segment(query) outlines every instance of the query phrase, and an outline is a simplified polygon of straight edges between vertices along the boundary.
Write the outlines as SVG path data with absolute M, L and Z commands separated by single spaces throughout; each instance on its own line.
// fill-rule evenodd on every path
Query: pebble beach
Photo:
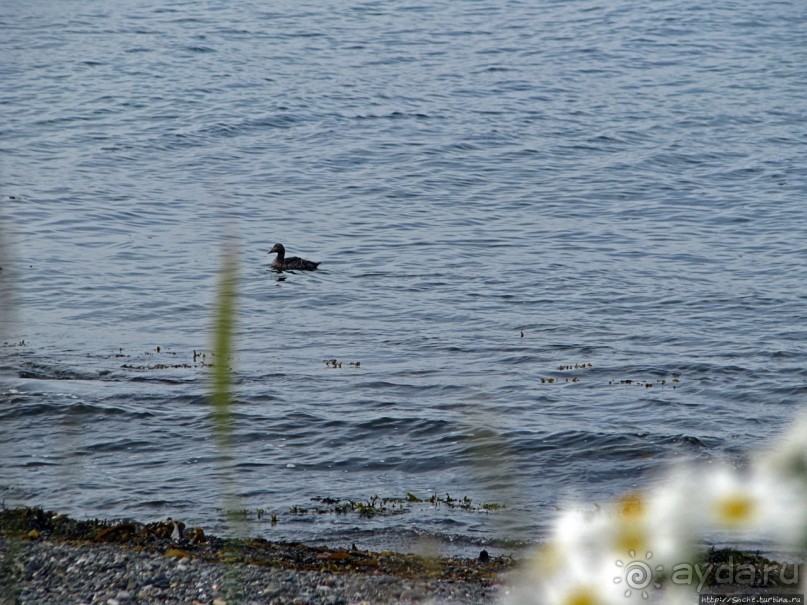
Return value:
M 495 558 L 485 561 L 440 558 L 429 560 L 406 554 L 329 549 L 292 543 L 284 544 L 251 539 L 236 542 L 208 536 L 195 540 L 201 532 L 172 536 L 174 522 L 146 524 L 132 522 L 78 521 L 39 509 L 3 510 L 0 518 L 0 605 L 117 605 L 155 603 L 221 605 L 236 603 L 261 604 L 305 604 L 342 605 L 366 603 L 492 603 L 498 600 L 503 589 L 498 575 L 512 564 Z
M 115 545 L 76 545 L 44 541 L 22 543 L 17 547 L 12 565 L 18 566 L 11 586 L 8 573 L 3 575 L 4 604 L 41 605 L 85 604 L 90 605 L 122 605 L 144 603 L 224 605 L 229 603 L 342 605 L 366 603 L 494 603 L 501 591 L 499 585 L 487 586 L 449 580 L 411 580 L 392 576 L 355 573 L 325 573 L 266 568 L 252 565 L 212 563 L 194 559 L 178 559 L 152 553 L 130 551 Z M 8 542 L 2 539 L 0 546 L 4 560 L 9 554 Z
M 0 605 L 110 605 L 149 604 L 230 605 L 237 604 L 352 605 L 381 603 L 478 604 L 535 602 L 534 583 L 519 571 L 516 559 L 482 551 L 477 559 L 469 559 L 364 550 L 353 544 L 343 549 L 292 542 L 273 542 L 259 538 L 222 538 L 206 534 L 202 528 L 187 528 L 182 522 L 170 519 L 146 524 L 134 521 L 78 520 L 39 508 L 0 509 Z M 703 549 L 698 565 L 714 573 L 697 590 L 703 594 L 734 595 L 803 594 L 803 586 L 792 583 L 804 563 L 800 557 L 779 563 L 755 552 L 709 547 Z M 749 582 L 761 569 L 773 579 L 769 582 Z

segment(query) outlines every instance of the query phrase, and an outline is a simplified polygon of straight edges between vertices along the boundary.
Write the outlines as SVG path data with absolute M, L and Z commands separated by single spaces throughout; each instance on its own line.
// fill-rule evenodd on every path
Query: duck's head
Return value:
M 269 252 L 269 254 L 274 253 L 284 254 L 285 253 L 285 249 L 283 245 L 277 242 Z

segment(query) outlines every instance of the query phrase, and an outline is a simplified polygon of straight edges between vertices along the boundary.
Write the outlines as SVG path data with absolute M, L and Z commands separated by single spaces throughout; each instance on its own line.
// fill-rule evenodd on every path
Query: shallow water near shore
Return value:
M 0 397 L 0 497 L 7 505 L 39 505 L 81 517 L 175 518 L 222 530 L 221 472 L 236 480 L 250 535 L 373 547 L 417 548 L 430 536 L 448 553 L 514 546 L 543 538 L 557 509 L 579 500 L 590 506 L 649 483 L 666 463 L 679 456 L 743 464 L 747 453 L 773 442 L 802 407 L 807 393 L 807 233 L 803 10 L 798 3 L 624 2 L 544 3 L 538 7 L 487 2 L 272 5 L 184 2 L 170 8 L 147 0 L 99 6 L 79 2 L 57 8 L 11 1 L 1 7 L 3 73 L 2 219 Z M 235 459 L 222 472 L 213 443 L 208 399 L 211 329 L 222 242 L 228 234 L 238 241 L 240 264 L 234 383 Z M 364 502 L 375 496 L 399 499 L 399 507 L 371 517 L 312 511 L 323 498 Z M 276 241 L 293 254 L 323 262 L 317 272 L 273 274 L 267 252 Z M 416 497 L 471 498 L 469 507 L 407 499 Z

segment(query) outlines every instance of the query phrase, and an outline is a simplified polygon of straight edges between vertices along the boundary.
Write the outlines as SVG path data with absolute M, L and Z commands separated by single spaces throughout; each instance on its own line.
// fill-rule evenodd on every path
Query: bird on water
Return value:
M 320 262 L 315 262 L 297 257 L 285 258 L 285 248 L 281 243 L 276 243 L 268 254 L 277 253 L 276 257 L 271 264 L 272 268 L 278 271 L 289 270 L 316 270 Z

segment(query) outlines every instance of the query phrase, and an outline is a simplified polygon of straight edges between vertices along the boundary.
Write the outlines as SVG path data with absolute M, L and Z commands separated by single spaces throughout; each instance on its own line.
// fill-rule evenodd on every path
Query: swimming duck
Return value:
M 316 270 L 320 262 L 315 262 L 297 257 L 285 258 L 285 249 L 282 244 L 276 243 L 268 254 L 277 253 L 277 257 L 271 263 L 272 268 L 278 271 L 289 270 Z

